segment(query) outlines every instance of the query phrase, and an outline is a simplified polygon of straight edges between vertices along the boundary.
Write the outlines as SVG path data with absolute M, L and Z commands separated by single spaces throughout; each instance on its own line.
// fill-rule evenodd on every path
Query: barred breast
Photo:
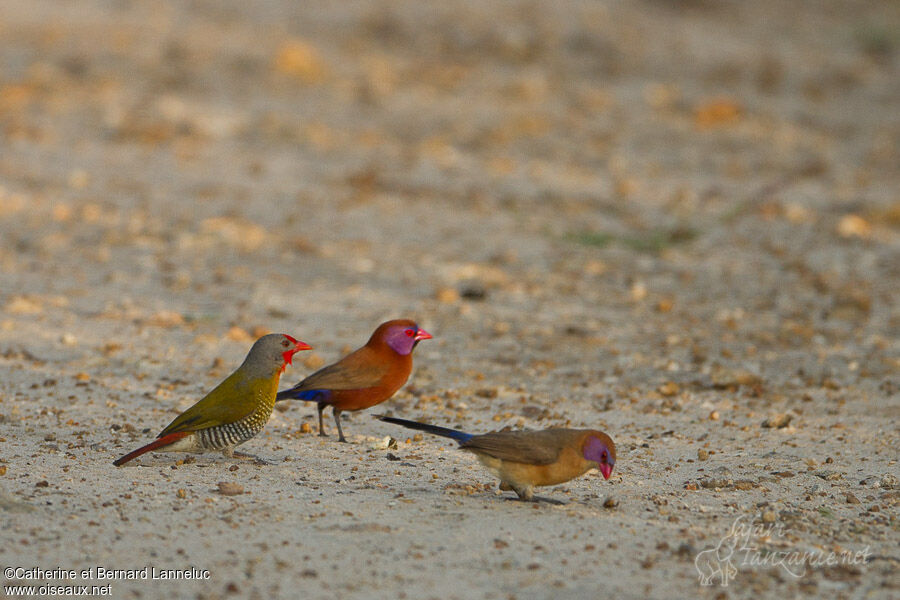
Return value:
M 261 431 L 267 422 L 272 412 L 274 405 L 274 395 L 261 391 L 255 394 L 254 400 L 257 408 L 247 416 L 235 422 L 196 431 L 201 446 L 204 450 L 215 451 L 237 446 L 251 439 Z

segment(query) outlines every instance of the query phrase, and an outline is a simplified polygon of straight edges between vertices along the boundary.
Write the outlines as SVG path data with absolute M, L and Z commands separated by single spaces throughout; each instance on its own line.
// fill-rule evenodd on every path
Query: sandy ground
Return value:
M 0 4 L 0 559 L 9 583 L 101 586 L 115 598 L 745 598 L 774 597 L 887 598 L 900 596 L 898 448 L 900 444 L 900 5 L 894 2 L 496 2 L 294 3 L 113 1 L 36 2 Z M 215 456 L 149 455 L 119 470 L 110 461 L 148 440 L 237 366 L 257 334 L 282 330 L 315 345 L 285 374 L 284 386 L 361 344 L 380 321 L 410 315 L 436 336 L 416 349 L 414 376 L 383 411 L 477 432 L 506 427 L 593 426 L 607 431 L 619 445 L 618 466 L 609 482 L 596 473 L 540 493 L 563 504 L 514 502 L 471 457 L 436 437 L 417 439 L 362 412 L 345 420 L 349 446 L 307 433 L 316 413 L 309 405 L 290 405 L 244 448 L 275 463 L 262 466 Z M 207 570 L 204 580 L 102 580 L 97 569 Z M 239 484 L 244 494 L 222 495 L 218 482 Z M 76 570 L 75 575 L 35 573 L 32 568 Z

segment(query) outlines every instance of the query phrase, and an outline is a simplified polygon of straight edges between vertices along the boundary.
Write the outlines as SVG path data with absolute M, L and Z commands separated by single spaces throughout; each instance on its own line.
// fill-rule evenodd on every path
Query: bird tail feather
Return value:
M 381 415 L 376 415 L 376 417 L 383 421 L 403 426 L 411 429 L 423 431 L 436 435 L 453 439 L 460 443 L 470 440 L 474 435 L 457 430 L 432 425 L 414 421 Z
M 322 401 L 326 399 L 328 393 L 327 390 L 306 390 L 298 391 L 292 388 L 277 393 L 276 397 L 276 401 L 289 400 L 317 401 Z
M 148 452 L 168 445 L 192 433 L 187 430 L 182 432 L 175 432 L 159 438 L 150 443 L 127 454 L 112 463 L 116 466 L 120 466 L 130 461 L 135 458 Z

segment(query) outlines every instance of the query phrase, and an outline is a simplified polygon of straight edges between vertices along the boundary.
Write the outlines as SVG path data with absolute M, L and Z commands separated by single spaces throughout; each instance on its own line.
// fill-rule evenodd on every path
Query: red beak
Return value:
M 286 351 L 282 353 L 286 365 L 292 364 L 292 359 L 294 354 L 300 351 L 313 349 L 311 346 L 302 341 L 299 341 L 294 338 L 290 336 L 286 335 L 289 341 L 295 344 L 294 348 Z
M 433 336 L 426 331 L 422 329 L 418 329 L 416 334 L 414 338 L 415 341 L 418 341 L 426 339 L 432 339 Z
M 611 475 L 613 469 L 612 465 L 605 463 L 599 463 L 599 469 L 606 480 L 608 480 Z

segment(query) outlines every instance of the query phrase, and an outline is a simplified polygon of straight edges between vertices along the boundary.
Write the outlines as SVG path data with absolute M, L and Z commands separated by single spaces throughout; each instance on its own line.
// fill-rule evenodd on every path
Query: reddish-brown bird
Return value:
M 392 417 L 379 416 L 379 420 L 457 440 L 461 449 L 472 452 L 487 469 L 500 478 L 500 490 L 514 490 L 521 500 L 532 500 L 534 487 L 560 484 L 580 476 L 592 469 L 599 469 L 605 479 L 609 479 L 615 464 L 616 455 L 614 442 L 602 431 L 555 428 L 538 431 L 505 431 L 476 435 L 460 431 Z
M 355 411 L 369 408 L 387 400 L 407 381 L 412 369 L 412 352 L 419 341 L 433 337 L 411 320 L 393 320 L 381 324 L 374 332 L 366 345 L 333 364 L 325 367 L 309 376 L 293 387 L 277 394 L 277 401 L 292 399 L 318 402 L 319 436 L 325 436 L 323 425 L 323 411 L 328 406 L 332 406 L 340 442 L 346 442 L 341 426 L 340 415 L 343 411 Z

